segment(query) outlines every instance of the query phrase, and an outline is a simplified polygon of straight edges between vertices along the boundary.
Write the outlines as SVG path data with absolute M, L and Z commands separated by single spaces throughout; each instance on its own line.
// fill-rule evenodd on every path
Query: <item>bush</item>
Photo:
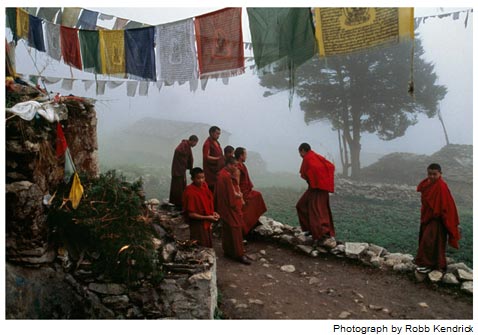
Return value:
M 117 176 L 113 170 L 100 175 L 100 178 L 89 178 L 84 175 L 80 177 L 84 190 L 82 199 L 77 209 L 72 209 L 69 201 L 64 202 L 68 196 L 71 185 L 61 185 L 58 191 L 49 214 L 49 223 L 51 228 L 57 232 L 56 236 L 59 242 L 67 246 L 70 250 L 75 249 L 80 253 L 86 251 L 90 254 L 99 255 L 93 263 L 93 270 L 119 281 L 127 282 L 138 279 L 145 275 L 160 276 L 160 264 L 152 243 L 152 238 L 156 234 L 144 205 L 144 198 L 141 180 L 131 183 L 126 182 L 123 176 Z

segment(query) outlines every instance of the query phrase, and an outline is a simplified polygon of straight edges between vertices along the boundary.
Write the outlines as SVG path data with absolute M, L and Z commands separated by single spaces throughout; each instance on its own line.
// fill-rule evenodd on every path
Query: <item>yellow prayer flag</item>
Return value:
M 124 30 L 99 30 L 100 53 L 102 65 L 102 74 L 125 74 L 125 59 L 124 36 Z
M 386 44 L 397 43 L 403 38 L 414 38 L 414 8 L 315 8 L 316 30 L 316 36 L 319 48 L 319 56 L 327 56 L 348 53 Z
M 17 24 L 16 29 L 17 35 L 19 39 L 21 38 L 28 39 L 29 25 L 29 16 L 28 12 L 27 12 L 21 8 L 17 8 L 16 14 L 16 18 Z
M 73 178 L 73 182 L 70 190 L 69 199 L 71 201 L 73 209 L 76 209 L 78 206 L 82 197 L 83 191 L 83 187 L 81 184 L 80 179 L 77 172 L 76 171 Z

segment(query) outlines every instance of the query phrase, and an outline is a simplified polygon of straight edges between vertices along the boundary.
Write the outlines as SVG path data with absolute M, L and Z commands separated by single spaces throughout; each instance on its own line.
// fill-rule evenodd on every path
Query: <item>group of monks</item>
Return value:
M 197 144 L 198 138 L 194 135 L 180 143 L 175 150 L 172 167 L 170 202 L 182 209 L 186 221 L 190 227 L 190 238 L 205 247 L 212 247 L 212 223 L 220 220 L 222 224 L 222 247 L 226 256 L 245 264 L 251 263 L 244 250 L 244 239 L 258 222 L 259 217 L 267 210 L 261 193 L 254 189 L 246 166 L 247 152 L 246 148 L 226 146 L 223 151 L 219 142 L 221 131 L 219 127 L 214 126 L 209 129 L 209 136 L 203 144 L 203 169 L 193 166 L 192 148 Z M 417 186 L 417 191 L 421 193 L 422 208 L 418 252 L 415 260 L 417 271 L 425 273 L 435 270 L 445 271 L 446 267 L 446 243 L 458 249 L 459 232 L 458 228 L 459 222 L 456 206 L 447 185 L 441 176 L 441 167 L 434 163 L 427 168 L 428 176 Z M 305 235 L 311 235 L 315 245 L 331 249 L 336 246 L 335 232 L 328 194 L 334 192 L 334 165 L 324 157 L 313 151 L 308 143 L 302 143 L 298 149 L 302 162 L 299 175 L 308 183 L 308 188 L 296 204 L 296 208 L 301 228 Z M 186 187 L 186 169 L 190 170 L 192 183 Z
M 198 167 L 192 168 L 193 163 L 192 148 L 198 143 L 197 136 L 193 135 L 187 140 L 183 140 L 175 150 L 172 167 L 172 176 L 170 196 L 170 202 L 176 206 L 181 207 L 186 221 L 190 227 L 190 240 L 196 240 L 198 244 L 207 247 L 212 247 L 212 224 L 220 220 L 222 224 L 222 247 L 226 256 L 246 264 L 250 264 L 250 260 L 246 255 L 244 249 L 244 239 L 258 222 L 259 217 L 267 210 L 261 193 L 254 189 L 245 163 L 247 158 L 247 149 L 240 147 L 235 149 L 228 145 L 223 152 L 219 140 L 221 132 L 220 127 L 214 126 L 209 129 L 209 136 L 203 144 L 203 169 Z M 186 187 L 186 169 L 190 170 L 192 183 Z

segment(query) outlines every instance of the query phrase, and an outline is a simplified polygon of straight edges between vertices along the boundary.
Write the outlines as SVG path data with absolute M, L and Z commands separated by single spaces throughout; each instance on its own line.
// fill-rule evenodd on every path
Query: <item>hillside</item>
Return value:
M 473 188 L 473 145 L 461 145 L 451 144 L 444 147 L 437 152 L 431 155 L 420 155 L 409 153 L 392 153 L 383 157 L 376 162 L 367 167 L 362 169 L 361 176 L 362 181 L 370 182 L 403 184 L 415 186 L 426 176 L 426 167 L 432 163 L 437 163 L 441 165 L 444 178 L 449 185 L 452 192 L 455 197 L 457 202 L 467 205 L 471 205 L 473 198 L 472 190 Z

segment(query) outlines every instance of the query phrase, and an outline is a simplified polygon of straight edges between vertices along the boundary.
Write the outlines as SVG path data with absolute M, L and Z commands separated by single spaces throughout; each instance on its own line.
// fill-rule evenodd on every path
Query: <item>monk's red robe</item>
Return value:
M 189 213 L 195 213 L 201 215 L 211 215 L 214 213 L 213 196 L 206 183 L 203 183 L 201 187 L 191 184 L 187 186 L 183 194 L 183 212 L 186 224 L 189 224 L 190 230 L 190 240 L 197 240 L 199 245 L 212 248 L 212 237 L 211 222 L 204 220 L 196 220 L 189 217 Z
M 236 193 L 231 175 L 224 167 L 218 175 L 214 193 L 216 205 L 216 211 L 220 214 L 223 228 L 222 233 L 222 245 L 225 255 L 239 260 L 244 254 L 242 227 L 244 226 L 242 215 L 240 198 L 236 198 Z
M 214 141 L 209 136 L 203 144 L 203 169 L 205 174 L 206 182 L 211 190 L 213 191 L 216 183 L 217 177 L 218 172 L 224 167 L 224 160 L 223 151 L 218 141 Z M 207 158 L 208 156 L 219 157 L 219 160 L 212 161 Z
M 193 163 L 193 156 L 191 147 L 188 140 L 182 140 L 180 144 L 175 149 L 172 163 L 171 172 L 171 185 L 170 189 L 169 202 L 177 206 L 182 206 L 182 196 L 187 183 L 186 178 L 186 169 L 192 169 Z
M 308 185 L 308 189 L 299 200 L 296 205 L 299 221 L 302 230 L 310 232 L 314 240 L 319 240 L 328 236 L 333 237 L 335 233 L 332 214 L 330 209 L 329 196 L 329 192 L 334 192 L 334 165 L 327 160 L 322 156 L 310 150 L 303 158 L 300 170 L 301 177 L 307 181 Z
M 250 231 L 257 223 L 259 218 L 267 209 L 261 193 L 257 191 L 253 190 L 253 184 L 250 178 L 247 167 L 242 163 L 238 163 L 238 168 L 240 172 L 240 189 L 242 193 L 245 204 L 242 209 L 243 215 L 244 226 L 243 227 L 243 236 L 247 235 Z
M 419 245 L 417 255 L 415 261 L 417 266 L 422 266 L 442 270 L 446 269 L 446 249 L 447 239 L 450 246 L 457 248 L 460 235 L 458 227 L 459 223 L 459 219 L 458 214 L 454 200 L 445 181 L 441 178 L 432 184 L 427 177 L 417 187 L 417 191 L 421 193 L 421 220 L 419 238 Z

